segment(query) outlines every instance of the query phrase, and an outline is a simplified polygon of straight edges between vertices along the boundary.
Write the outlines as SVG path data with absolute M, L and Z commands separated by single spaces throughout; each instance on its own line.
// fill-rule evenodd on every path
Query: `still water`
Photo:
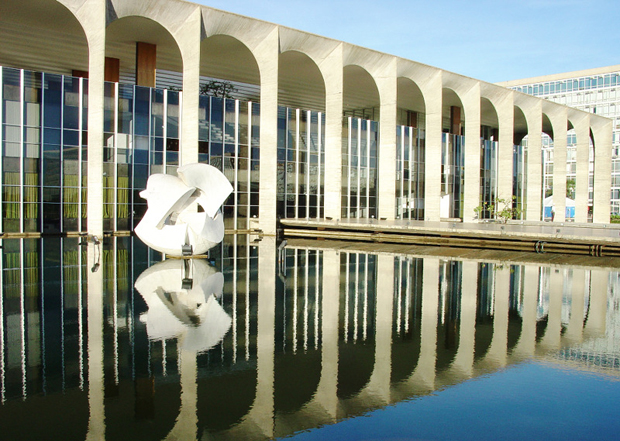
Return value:
M 283 245 L 270 238 L 230 235 L 204 259 L 166 260 L 133 237 L 107 238 L 98 244 L 68 238 L 2 240 L 0 326 L 0 440 L 262 440 L 289 437 L 296 440 L 352 440 L 619 439 L 620 427 L 620 275 L 614 267 L 594 266 L 595 258 L 576 267 L 492 259 L 486 260 L 356 250 L 354 245 L 335 250 L 321 242 Z

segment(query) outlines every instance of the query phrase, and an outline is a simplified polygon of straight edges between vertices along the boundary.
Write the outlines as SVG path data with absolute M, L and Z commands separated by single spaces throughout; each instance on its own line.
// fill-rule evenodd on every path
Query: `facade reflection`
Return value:
M 0 417 L 5 435 L 39 439 L 56 426 L 66 439 L 269 439 L 328 424 L 422 395 L 535 358 L 602 371 L 617 377 L 620 367 L 617 350 L 611 343 L 619 326 L 618 271 L 597 267 L 572 267 L 383 253 L 368 254 L 352 246 L 339 251 L 325 246 L 279 246 L 273 238 L 229 236 L 204 259 L 167 260 L 132 237 L 106 238 L 101 244 L 83 243 L 77 238 L 16 239 L 3 241 L 0 346 Z M 43 408 L 48 422 L 34 427 L 27 421 Z

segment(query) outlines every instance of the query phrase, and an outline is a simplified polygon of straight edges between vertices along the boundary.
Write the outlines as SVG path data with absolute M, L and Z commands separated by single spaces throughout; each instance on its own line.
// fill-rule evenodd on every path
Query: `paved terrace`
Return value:
M 439 222 L 367 219 L 346 219 L 342 220 L 322 219 L 282 219 L 280 223 L 284 237 L 331 239 L 364 242 L 393 243 L 505 250 L 512 251 L 528 251 L 542 253 L 584 254 L 594 256 L 620 256 L 620 224 L 589 224 L 512 221 L 505 224 L 492 222 L 461 223 L 460 221 L 443 221 Z

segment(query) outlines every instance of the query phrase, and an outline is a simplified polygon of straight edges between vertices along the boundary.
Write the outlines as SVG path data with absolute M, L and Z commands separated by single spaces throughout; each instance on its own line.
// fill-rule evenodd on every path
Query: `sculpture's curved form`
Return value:
M 139 194 L 147 200 L 148 208 L 142 220 L 135 228 L 135 232 L 142 241 L 153 249 L 172 256 L 195 255 L 202 254 L 222 240 L 224 235 L 223 217 L 219 209 L 233 189 L 226 177 L 216 168 L 207 164 L 191 164 L 178 168 L 178 177 L 164 174 L 155 174 L 150 176 L 147 182 L 147 188 Z
M 230 328 L 233 319 L 224 311 L 218 300 L 222 295 L 224 276 L 202 259 L 169 259 L 149 267 L 136 280 L 135 287 L 147 303 L 148 311 L 141 316 L 141 320 L 145 321 L 149 339 L 158 340 L 177 338 L 181 347 L 186 350 L 196 352 L 207 351 L 222 340 Z

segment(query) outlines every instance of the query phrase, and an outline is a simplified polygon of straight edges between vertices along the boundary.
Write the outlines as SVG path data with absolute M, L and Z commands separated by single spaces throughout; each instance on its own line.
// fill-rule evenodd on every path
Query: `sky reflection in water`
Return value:
M 279 248 L 274 240 L 232 235 L 200 261 L 165 261 L 134 238 L 106 239 L 102 245 L 78 245 L 78 239 L 3 240 L 0 360 L 0 439 L 136 439 L 259 440 L 293 436 L 300 440 L 345 440 L 615 439 L 620 425 L 615 411 L 620 405 L 618 345 L 618 273 L 602 267 L 567 267 L 503 261 L 484 262 L 378 252 L 367 254 L 354 249 L 334 250 L 322 243 Z

